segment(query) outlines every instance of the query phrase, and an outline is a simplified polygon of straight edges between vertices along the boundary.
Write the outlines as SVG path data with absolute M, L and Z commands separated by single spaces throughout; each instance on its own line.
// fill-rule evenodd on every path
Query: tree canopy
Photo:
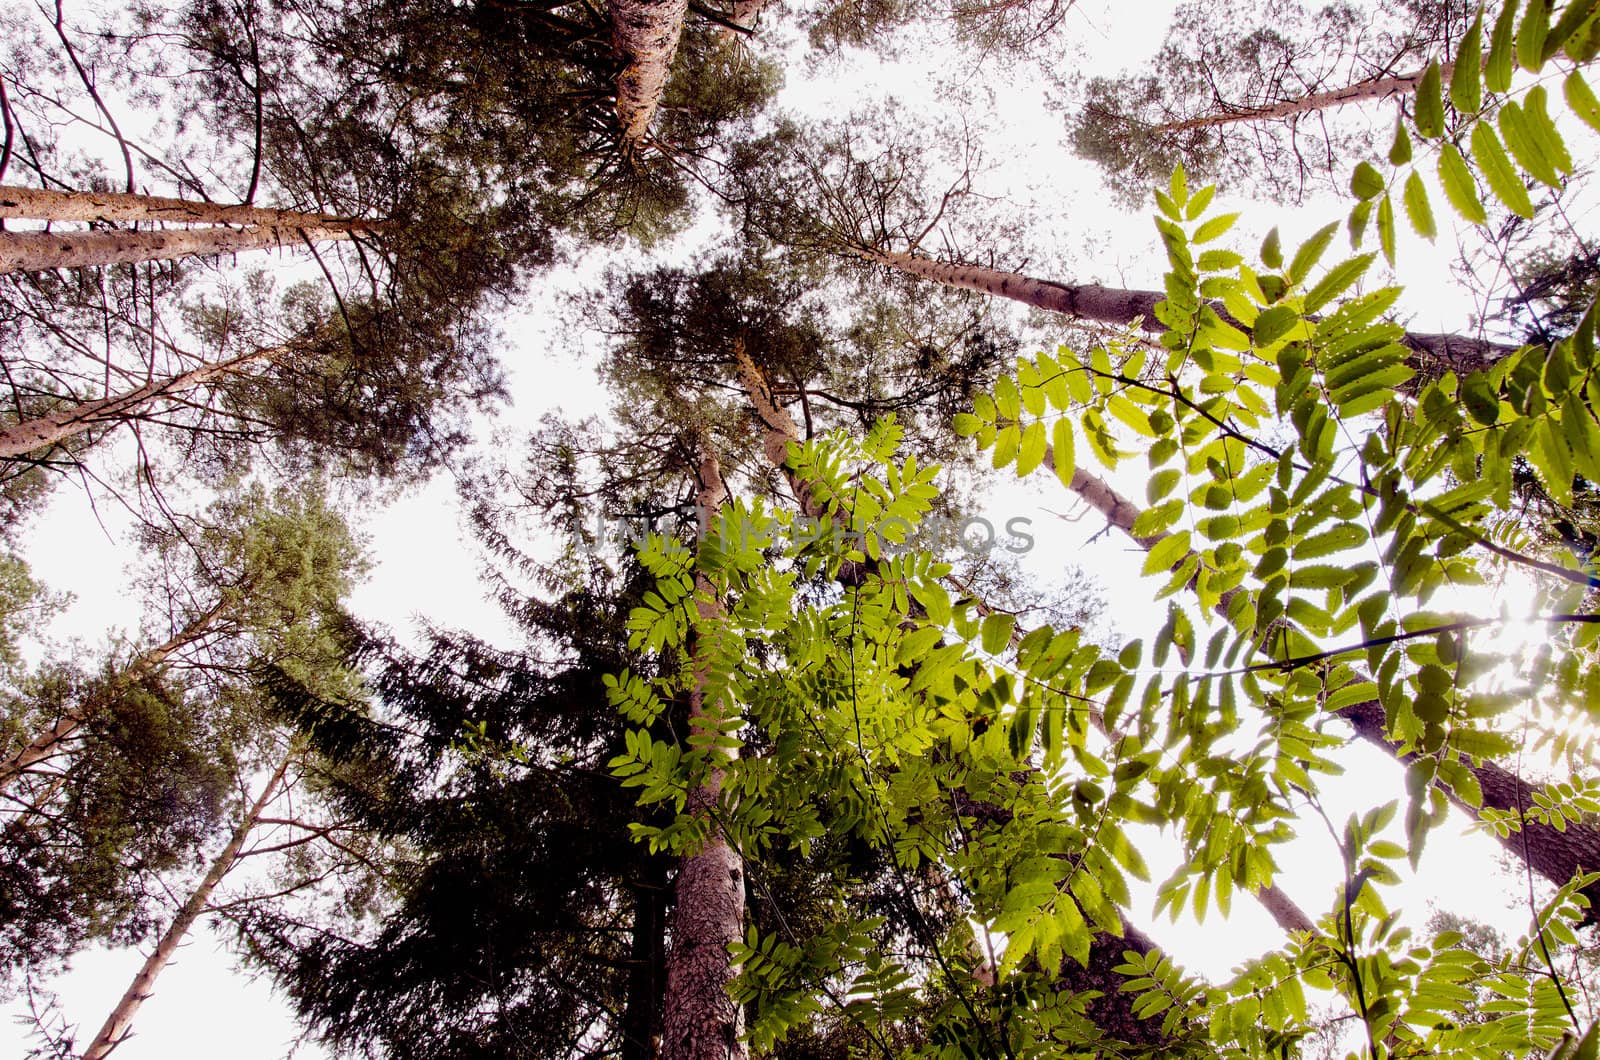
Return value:
M 1600 129 L 1596 0 L 1180 6 L 1149 67 L 1117 77 L 1065 73 L 1095 15 L 1069 3 L 716 5 L 679 0 L 140 4 L 99 24 L 62 3 L 16 14 L 0 56 L 4 545 L 0 561 L 0 975 L 30 998 L 89 944 L 146 945 L 144 964 L 109 1014 L 33 1012 L 38 1055 L 102 1057 L 129 1047 L 159 974 L 202 921 L 218 926 L 330 1055 L 700 1058 L 1290 1056 L 1600 1056 L 1600 771 L 1597 767 L 1600 322 L 1586 172 Z M 453 482 L 499 615 L 460 629 L 353 612 L 365 518 L 383 497 L 431 476 Z M 131 637 L 63 647 L 48 624 L 67 605 L 27 564 L 30 536 L 51 531 L 45 490 L 64 473 L 136 511 L 147 622 Z M 893 100 L 811 115 L 780 84 L 901 61 L 915 47 L 935 55 L 962 116 Z M 1516 913 L 1411 903 L 1402 884 L 1469 827 L 1498 849 Z M 998 118 L 1024 98 L 1084 156 L 1068 190 L 1030 212 Z M 1136 203 L 1157 237 L 1137 279 L 1050 239 L 1061 203 L 1081 211 Z M 1436 242 L 1452 242 L 1480 313 L 1440 332 L 1411 322 Z M 487 416 L 527 385 L 536 353 L 589 370 L 602 400 Z M 1106 586 L 1007 504 L 1025 494 L 1084 550 L 1103 536 L 1134 557 L 1140 573 Z M 1231 933 L 1236 965 L 1199 968 L 1175 929 Z M 554 320 L 546 352 L 516 347 L 514 307 Z M 435 573 L 408 572 L 424 612 Z M 558 275 L 582 290 L 554 305 Z

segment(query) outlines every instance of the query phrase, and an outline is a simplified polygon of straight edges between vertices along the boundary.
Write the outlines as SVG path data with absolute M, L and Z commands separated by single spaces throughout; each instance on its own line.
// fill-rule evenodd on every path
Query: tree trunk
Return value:
M 204 913 L 214 890 L 237 861 L 241 848 L 280 786 L 297 751 L 296 747 L 282 761 L 233 833 L 228 843 L 214 860 L 205 876 L 184 904 L 111 1013 L 98 1033 L 83 1054 L 83 1060 L 102 1060 L 130 1036 L 132 1020 L 145 999 L 151 996 L 156 979 L 170 961 L 190 929 Z
M 617 116 L 621 129 L 623 154 L 631 157 L 643 147 L 652 121 L 663 95 L 688 8 L 687 0 L 610 0 L 608 5 L 615 53 L 624 65 L 617 79 Z
M 1515 858 L 1559 888 L 1580 872 L 1600 870 L 1600 828 L 1585 824 L 1568 824 L 1564 831 L 1536 822 L 1524 821 L 1522 831 L 1496 840 Z M 1462 762 L 1472 773 L 1480 786 L 1485 808 L 1514 812 L 1531 807 L 1533 788 L 1519 777 L 1490 760 L 1475 764 L 1469 760 Z M 1140 509 L 1101 480 L 1078 469 L 1074 473 L 1071 489 L 1128 536 L 1133 538 L 1132 528 Z M 1388 736 L 1385 709 L 1374 700 L 1344 707 L 1335 714 L 1352 725 L 1357 735 L 1405 764 L 1418 756 L 1404 751 Z M 1591 903 L 1585 919 L 1589 923 L 1600 923 L 1600 882 L 1584 890 Z M 1478 811 L 1451 793 L 1451 801 L 1476 819 Z M 1168 535 L 1133 539 L 1147 550 Z M 1046 464 L 1053 467 L 1053 453 L 1047 451 Z
M 52 755 L 56 747 L 75 733 L 93 714 L 93 703 L 78 704 L 66 712 L 51 726 L 20 750 L 0 764 L 0 794 L 32 766 Z M 223 604 L 220 600 L 207 611 L 190 622 L 168 641 L 140 655 L 115 679 L 118 686 L 132 684 L 158 668 L 174 651 L 202 635 L 223 611 Z
M 14 459 L 43 448 L 57 444 L 100 424 L 114 423 L 135 417 L 149 404 L 162 397 L 196 386 L 255 361 L 275 359 L 286 351 L 287 347 L 274 347 L 218 362 L 209 362 L 177 375 L 151 381 L 125 392 L 65 407 L 0 430 L 0 459 Z
M 634 912 L 631 934 L 630 969 L 626 1003 L 621 1020 L 620 1060 L 653 1060 L 658 1054 L 663 996 L 666 916 L 669 883 L 663 858 L 651 854 L 640 871 L 642 878 L 632 885 Z
M 301 245 L 306 242 L 346 240 L 373 228 L 369 225 L 351 223 L 335 225 L 285 227 L 261 226 L 238 228 L 217 227 L 153 231 L 107 230 L 61 232 L 0 232 L 0 273 L 109 265 L 234 253 L 242 251 Z
M 728 986 L 734 975 L 728 947 L 742 938 L 744 879 L 741 855 L 728 844 L 721 826 L 711 819 L 708 840 L 701 850 L 682 859 L 676 883 L 671 947 L 668 956 L 661 1060 L 745 1060 L 742 1011 L 729 995 Z M 706 702 L 705 688 L 716 649 L 701 630 L 720 621 L 724 610 L 709 578 L 697 573 L 695 602 L 698 621 L 690 641 L 695 670 L 689 703 L 690 731 L 715 730 L 724 718 L 727 704 L 717 700 Z M 717 456 L 704 438 L 700 444 L 696 507 L 702 533 L 708 532 L 728 499 Z M 725 774 L 713 759 L 701 784 L 689 794 L 685 811 L 697 817 L 712 818 Z
M 732 22 L 748 31 L 753 32 L 756 20 L 768 4 L 768 0 L 734 0 L 727 12 Z M 719 31 L 719 36 L 729 39 L 740 35 L 735 30 L 725 27 Z
M 271 227 L 308 228 L 351 226 L 359 223 L 348 218 L 240 204 L 232 205 L 193 201 L 170 197 L 91 191 L 61 191 L 13 186 L 0 186 L 0 218 L 82 222 L 123 222 L 156 221 L 173 223 L 259 225 Z
M 1414 92 L 1427 70 L 1419 70 L 1409 74 L 1374 77 L 1336 89 L 1315 92 L 1269 104 L 1254 106 L 1236 106 L 1224 105 L 1223 109 L 1195 117 L 1153 126 L 1152 131 L 1158 133 L 1173 133 L 1243 122 L 1281 119 L 1366 101 L 1385 99 Z M 1447 84 L 1449 79 L 1449 68 L 1442 73 Z
M 1007 298 L 1038 308 L 1062 313 L 1081 320 L 1126 327 L 1138 322 L 1144 331 L 1155 333 L 1166 329 L 1154 316 L 1154 306 L 1167 297 L 1161 291 L 1106 288 L 1095 284 L 1071 285 L 983 267 L 943 262 L 908 253 L 856 246 L 846 249 L 860 259 L 949 286 Z M 1399 341 L 1420 355 L 1412 366 L 1435 376 L 1448 369 L 1460 376 L 1490 366 L 1519 347 L 1454 334 L 1407 332 Z M 1225 320 L 1232 320 L 1220 304 L 1212 305 Z

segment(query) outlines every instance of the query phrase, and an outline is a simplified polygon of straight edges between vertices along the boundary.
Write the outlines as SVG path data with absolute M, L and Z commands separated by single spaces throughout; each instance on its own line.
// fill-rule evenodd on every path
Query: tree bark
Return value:
M 206 363 L 174 376 L 153 380 L 125 392 L 57 409 L 42 416 L 0 429 L 0 459 L 14 459 L 43 448 L 58 444 L 98 425 L 119 422 L 136 416 L 148 405 L 160 398 L 204 383 L 252 362 L 275 359 L 286 352 L 287 347 L 274 347 L 222 361 Z
M 1559 888 L 1581 872 L 1600 870 L 1600 828 L 1586 824 L 1568 824 L 1564 831 L 1532 821 L 1523 821 L 1522 832 L 1495 838 L 1508 853 Z M 1135 538 L 1131 529 L 1139 514 L 1139 508 L 1101 480 L 1077 468 L 1070 489 L 1147 551 L 1167 535 Z M 1531 808 L 1534 788 L 1513 773 L 1489 760 L 1476 764 L 1469 760 L 1463 762 L 1479 783 L 1485 808 L 1514 812 Z M 1347 706 L 1334 713 L 1352 726 L 1357 735 L 1406 765 L 1418 755 L 1404 751 L 1388 735 L 1385 709 L 1374 700 Z M 1590 902 L 1586 923 L 1600 923 L 1600 882 L 1583 890 Z M 1478 811 L 1450 791 L 1450 801 L 1476 819 Z M 1053 452 L 1047 452 L 1045 463 L 1053 468 Z
M 1427 71 L 1423 69 L 1409 74 L 1374 77 L 1335 89 L 1309 93 L 1274 103 L 1255 106 L 1225 106 L 1220 110 L 1191 118 L 1152 126 L 1152 131 L 1158 133 L 1173 133 L 1243 122 L 1281 119 L 1366 101 L 1413 93 Z M 1448 84 L 1449 71 L 1447 67 L 1442 74 Z
M 82 222 L 123 222 L 156 221 L 174 223 L 252 225 L 286 228 L 309 228 L 351 226 L 360 223 L 348 218 L 240 204 L 221 204 L 170 197 L 94 191 L 63 191 L 14 186 L 0 186 L 0 218 Z
M 729 845 L 721 827 L 713 818 L 725 774 L 715 757 L 729 753 L 713 750 L 705 778 L 688 796 L 685 812 L 707 820 L 709 839 L 701 850 L 682 859 L 676 883 L 671 946 L 668 955 L 661 1060 L 743 1060 L 743 1011 L 732 999 L 727 989 L 734 975 L 728 947 L 741 939 L 745 895 L 742 856 Z M 688 699 L 690 732 L 716 730 L 726 715 L 727 703 L 715 699 L 707 703 L 706 686 L 716 646 L 702 631 L 722 619 L 723 607 L 709 578 L 697 573 L 695 603 L 698 620 L 690 641 L 695 680 Z M 728 499 L 717 456 L 706 439 L 701 439 L 697 475 L 696 510 L 702 533 L 709 532 Z
M 284 227 L 258 226 L 239 228 L 216 227 L 154 231 L 110 230 L 59 232 L 0 232 L 0 273 L 122 264 L 200 256 L 210 256 L 328 241 L 349 240 L 373 227 L 358 223 L 333 225 Z
M 652 121 L 661 101 L 688 8 L 688 0 L 611 0 L 608 4 L 614 51 L 624 65 L 617 79 L 617 117 L 621 129 L 623 154 L 631 157 L 643 147 Z
M 1036 308 L 1058 312 L 1082 320 L 1123 327 L 1137 325 L 1147 332 L 1156 333 L 1166 330 L 1154 314 L 1154 307 L 1167 296 L 1160 291 L 1110 288 L 1092 284 L 1070 285 L 979 266 L 948 263 L 909 253 L 857 246 L 846 248 L 857 258 L 945 285 L 1011 299 Z M 1460 376 L 1487 367 L 1520 348 L 1455 334 L 1408 332 L 1399 341 L 1419 355 L 1412 366 L 1435 376 L 1448 369 Z M 1232 320 L 1220 304 L 1212 305 L 1225 320 Z
M 31 767 L 53 754 L 57 746 L 70 737 L 89 720 L 93 713 L 93 702 L 77 704 L 20 750 L 0 764 L 0 794 L 8 789 L 13 782 Z M 174 651 L 201 636 L 222 613 L 224 604 L 220 601 L 194 619 L 168 641 L 138 656 L 116 679 L 118 686 L 132 684 L 157 669 Z
M 170 961 L 190 929 L 205 912 L 212 893 L 237 860 L 244 843 L 282 784 L 293 759 L 298 752 L 296 747 L 284 758 L 234 831 L 228 843 L 213 861 L 205 876 L 184 904 L 111 1013 L 98 1033 L 83 1054 L 83 1060 L 102 1060 L 131 1035 L 132 1021 L 143 1002 L 152 995 L 155 981 Z

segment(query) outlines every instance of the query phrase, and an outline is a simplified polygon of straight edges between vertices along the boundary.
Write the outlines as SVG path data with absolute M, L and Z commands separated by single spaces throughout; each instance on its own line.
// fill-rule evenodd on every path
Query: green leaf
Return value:
M 1268 347 L 1285 335 L 1301 321 L 1300 313 L 1287 306 L 1275 306 L 1260 312 L 1252 329 L 1253 341 L 1257 348 Z
M 1194 194 L 1187 206 L 1185 212 L 1185 220 L 1192 221 L 1203 215 L 1215 196 L 1216 189 L 1215 185 L 1207 185 Z
M 1587 124 L 1596 131 L 1600 131 L 1600 101 L 1578 71 L 1574 70 L 1564 81 L 1564 95 L 1569 107 Z
M 1531 0 L 1517 32 L 1516 50 L 1518 64 L 1530 72 L 1538 72 L 1544 61 L 1544 48 L 1549 30 L 1549 15 L 1553 0 Z
M 1297 284 L 1305 279 L 1331 243 L 1340 225 L 1335 222 L 1327 225 L 1315 232 L 1297 251 L 1289 266 L 1287 274 L 1290 281 Z
M 1197 245 L 1215 240 L 1228 231 L 1238 219 L 1239 213 L 1230 213 L 1211 218 L 1204 222 L 1194 234 L 1192 242 Z
M 1471 143 L 1473 155 L 1490 188 L 1502 204 L 1524 219 L 1532 219 L 1534 215 L 1532 203 L 1528 193 L 1489 122 L 1479 122 L 1474 125 Z
M 1506 145 L 1516 159 L 1526 171 L 1545 184 L 1556 187 L 1560 186 L 1560 178 L 1553 159 L 1546 155 L 1529 119 L 1521 106 L 1513 101 L 1507 101 L 1502 106 L 1498 120 L 1499 126 Z
M 1547 111 L 1548 92 L 1544 85 L 1536 85 L 1531 88 L 1525 97 L 1523 111 L 1529 131 L 1542 154 L 1549 159 L 1556 170 L 1563 175 L 1573 173 L 1573 161 L 1560 134 Z
M 1570 0 L 1561 16 L 1548 32 L 1541 54 L 1541 62 L 1548 62 L 1556 53 L 1564 48 L 1567 43 L 1585 23 L 1593 17 L 1600 6 L 1600 0 Z
M 1075 470 L 1074 433 L 1068 417 L 1062 416 L 1056 420 L 1052 434 L 1052 451 L 1054 472 L 1063 485 L 1070 489 L 1072 484 Z
M 1184 168 L 1181 163 L 1175 166 L 1169 182 L 1169 194 L 1174 203 L 1181 207 L 1187 204 L 1189 198 Z
M 1025 477 L 1041 465 L 1047 449 L 1046 428 L 1043 421 L 1035 420 L 1023 431 L 1019 447 L 1016 471 L 1018 477 Z
M 1480 225 L 1486 223 L 1487 216 L 1478 194 L 1475 182 L 1467 165 L 1458 148 L 1453 144 L 1445 144 L 1441 151 L 1438 163 L 1438 172 L 1442 186 L 1448 199 L 1460 215 L 1469 222 Z
M 966 413 L 957 413 L 953 418 L 953 429 L 958 436 L 967 437 L 977 433 L 982 425 L 982 421 L 972 414 Z
M 1378 204 L 1377 221 L 1380 245 L 1385 258 L 1392 266 L 1395 261 L 1395 224 L 1391 197 L 1385 194 Z
M 1426 189 L 1419 173 L 1412 171 L 1406 181 L 1403 200 L 1409 218 L 1414 229 L 1417 233 L 1430 241 L 1434 240 L 1437 234 L 1437 229 Z
M 1015 616 L 1008 613 L 992 613 L 984 617 L 981 628 L 981 645 L 983 650 L 990 655 L 1000 654 L 1009 643 L 1015 626 Z
M 1307 314 L 1313 314 L 1348 290 L 1368 269 L 1376 256 L 1370 253 L 1349 259 L 1335 266 L 1308 291 L 1304 299 L 1304 309 Z
M 1020 392 L 1014 380 L 1009 375 L 1001 375 L 995 380 L 994 391 L 994 399 L 999 414 L 1006 419 L 1014 421 L 1018 419 L 1021 413 Z
M 1410 162 L 1413 156 L 1411 140 L 1402 121 L 1398 117 L 1395 124 L 1394 136 L 1388 158 L 1391 164 L 1395 166 L 1402 166 Z
M 1147 554 L 1142 571 L 1147 575 L 1159 574 L 1168 572 L 1189 553 L 1190 532 L 1186 530 L 1179 530 L 1163 538 L 1152 547 Z
M 1481 371 L 1473 371 L 1462 384 L 1460 392 L 1462 400 L 1471 416 L 1479 423 L 1490 427 L 1499 419 L 1499 399 L 1486 374 Z
M 1516 17 L 1519 5 L 1518 0 L 1506 0 L 1492 32 L 1490 50 L 1484 69 L 1485 88 L 1491 93 L 1504 93 L 1509 89 L 1514 65 L 1514 49 Z
M 1279 232 L 1277 227 L 1273 227 L 1264 239 L 1260 252 L 1262 262 L 1270 269 L 1278 269 L 1282 267 L 1283 262 Z
M 1387 183 L 1378 169 L 1368 162 L 1364 161 L 1356 165 L 1351 181 L 1351 191 L 1359 199 L 1364 201 L 1374 199 L 1385 190 Z M 1269 262 L 1269 267 L 1280 267 Z
M 1588 65 L 1600 56 L 1600 15 L 1595 15 L 1577 29 L 1565 42 L 1563 49 L 1568 57 L 1580 65 Z
M 1424 138 L 1433 139 L 1442 135 L 1444 130 L 1444 112 L 1442 96 L 1442 76 L 1440 63 L 1436 60 L 1429 64 L 1415 91 L 1413 106 L 1415 123 L 1418 134 Z
M 1481 66 L 1483 16 L 1480 10 L 1456 53 L 1462 60 L 1453 65 L 1450 93 L 1453 106 L 1460 112 L 1467 115 L 1475 114 L 1482 106 L 1482 91 Z

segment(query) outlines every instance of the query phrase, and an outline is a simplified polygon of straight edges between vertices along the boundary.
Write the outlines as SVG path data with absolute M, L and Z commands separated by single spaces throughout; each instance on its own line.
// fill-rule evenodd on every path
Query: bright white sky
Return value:
M 1043 87 L 1025 82 L 997 87 L 1008 123 L 983 130 L 986 160 L 1002 170 L 1018 196 L 1061 204 L 1051 235 L 1075 246 L 1109 248 L 1114 257 L 1063 252 L 1060 257 L 1092 262 L 1097 274 L 1074 277 L 1156 287 L 1163 261 L 1149 218 L 1111 210 L 1092 169 L 1063 150 L 1061 115 L 1043 108 Z M 366 522 L 376 566 L 353 600 L 357 614 L 403 632 L 418 618 L 503 640 L 507 627 L 496 609 L 483 602 L 476 555 L 457 521 L 453 485 L 441 479 L 397 501 Z M 231 1060 L 283 1057 L 299 1031 L 267 986 L 231 972 L 232 960 L 208 937 L 197 937 L 166 972 L 136 1021 L 137 1035 L 117 1052 L 119 1060 L 178 1060 L 216 1055 L 222 1042 Z M 52 513 L 30 536 L 29 558 L 39 579 L 78 598 L 57 629 L 96 643 L 108 630 L 136 630 L 139 603 L 124 592 L 126 556 L 114 508 L 104 508 L 111 540 L 96 527 L 78 490 L 63 488 Z M 559 408 L 572 415 L 604 411 L 592 364 L 575 361 L 551 307 L 562 290 L 580 290 L 596 273 L 587 269 L 559 273 L 540 283 L 539 301 L 505 328 L 514 345 L 505 357 L 515 409 L 499 426 L 513 439 L 547 410 Z M 1012 516 L 1030 517 L 1037 544 L 1029 559 L 1045 573 L 1069 561 L 1094 571 L 1107 583 L 1113 621 L 1124 633 L 1146 628 L 1153 622 L 1148 593 L 1136 586 L 1141 558 L 1115 533 L 1084 544 L 1101 525 L 1093 515 L 1070 523 L 1051 513 L 1073 511 L 1065 495 L 1021 487 L 999 491 L 993 502 L 997 526 Z M 1433 841 L 1423 872 L 1397 899 L 1419 910 L 1432 898 L 1492 920 L 1516 936 L 1524 914 L 1503 912 L 1510 879 L 1495 871 L 1494 845 L 1479 837 L 1458 838 L 1465 822 L 1456 817 Z M 1112 73 L 1138 64 L 1159 45 L 1172 0 L 1080 0 L 1069 21 L 1070 34 L 1086 44 L 1085 73 Z M 1277 939 L 1276 929 L 1252 901 L 1237 898 L 1230 923 L 1213 918 L 1203 927 L 1142 922 L 1191 969 L 1215 976 Z M 87 1042 L 142 960 L 138 953 L 93 951 L 76 958 L 72 972 L 55 983 L 66 1015 Z M 1314 915 L 1328 904 L 1338 863 L 1332 840 L 1315 830 L 1293 846 L 1280 883 Z M 1394 762 L 1362 745 L 1345 754 L 1352 782 L 1331 787 L 1328 807 L 1335 821 L 1368 805 L 1369 792 L 1400 790 Z M 927 72 L 908 62 L 807 87 L 804 105 L 853 104 L 860 83 L 895 84 L 897 95 L 926 98 L 939 90 Z M 1233 246 L 1254 247 L 1268 226 L 1281 224 L 1286 247 L 1343 213 L 1338 203 L 1321 203 L 1290 215 L 1251 205 Z M 1470 306 L 1449 285 L 1445 259 L 1437 252 L 1436 287 L 1409 293 L 1415 329 L 1452 330 L 1461 327 Z M 0 1021 L 0 1053 L 21 1052 L 21 1027 Z M 1137 465 L 1116 480 L 1123 492 L 1142 498 L 1143 480 Z M 1158 853 L 1150 859 L 1157 881 L 1174 867 Z M 1430 251 L 1411 240 L 1401 252 L 1415 262 Z M 296 1055 L 322 1056 L 313 1044 Z

